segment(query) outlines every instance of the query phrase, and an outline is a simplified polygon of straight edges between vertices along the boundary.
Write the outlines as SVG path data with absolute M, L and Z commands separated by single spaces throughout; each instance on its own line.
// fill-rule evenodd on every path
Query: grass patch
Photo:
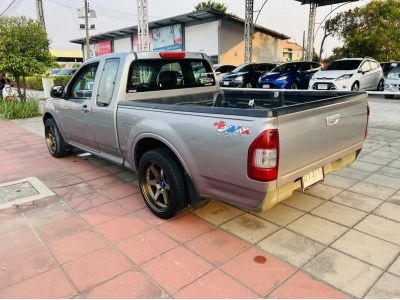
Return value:
M 28 100 L 26 102 L 14 101 L 0 101 L 0 113 L 4 118 L 9 119 L 22 119 L 27 118 L 36 117 L 41 115 L 39 111 L 39 101 L 35 99 Z

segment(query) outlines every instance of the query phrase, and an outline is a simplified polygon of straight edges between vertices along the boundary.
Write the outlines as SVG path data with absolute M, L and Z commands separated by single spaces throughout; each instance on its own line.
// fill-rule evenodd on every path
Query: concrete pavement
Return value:
M 36 202 L 0 211 L 0 235 L 4 242 L 0 248 L 0 297 L 114 297 L 178 297 L 190 298 L 219 297 L 320 298 L 400 298 L 400 150 L 400 100 L 387 100 L 370 97 L 371 116 L 368 140 L 357 162 L 347 169 L 328 176 L 325 182 L 304 193 L 299 192 L 271 210 L 260 214 L 250 213 L 214 200 L 204 208 L 185 214 L 167 222 L 153 217 L 146 208 L 137 188 L 137 177 L 122 168 L 92 156 L 73 156 L 62 159 L 49 158 L 43 139 L 43 129 L 39 118 L 12 122 L 0 120 L 0 161 L 4 167 L 0 171 L 0 183 L 35 175 L 57 195 Z

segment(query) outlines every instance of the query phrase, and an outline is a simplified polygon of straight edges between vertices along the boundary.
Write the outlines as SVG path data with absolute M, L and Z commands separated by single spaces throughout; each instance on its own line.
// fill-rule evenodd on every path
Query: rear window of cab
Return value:
M 206 60 L 198 59 L 149 59 L 147 60 L 137 60 L 132 62 L 129 71 L 127 87 L 127 93 L 132 93 L 165 90 L 187 88 L 196 87 L 211 86 L 215 85 L 215 80 L 213 72 L 210 65 Z

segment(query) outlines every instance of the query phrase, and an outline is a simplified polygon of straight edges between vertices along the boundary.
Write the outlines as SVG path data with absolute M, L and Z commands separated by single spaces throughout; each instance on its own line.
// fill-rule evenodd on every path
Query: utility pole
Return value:
M 84 12 L 85 28 L 86 46 L 86 59 L 89 59 L 90 55 L 90 48 L 89 50 L 90 42 L 89 31 L 88 16 L 88 12 L 89 10 L 88 5 L 88 1 L 86 0 L 84 0 Z
M 44 16 L 43 4 L 42 0 L 35 0 L 36 2 L 37 19 L 40 23 L 43 29 L 46 31 L 45 21 Z
M 137 0 L 138 22 L 138 45 L 139 51 L 150 51 L 149 38 L 148 14 L 148 1 L 146 0 Z
M 245 51 L 245 55 L 244 59 L 245 63 L 250 63 L 252 60 L 252 47 L 253 25 L 253 12 L 254 4 L 253 0 L 246 0 L 245 13 L 245 26 L 244 33 Z
M 315 24 L 316 16 L 317 4 L 315 1 L 311 3 L 310 4 L 309 22 L 308 27 L 307 45 L 306 52 L 306 60 L 307 60 L 311 61 L 313 57 L 313 50 L 314 38 Z

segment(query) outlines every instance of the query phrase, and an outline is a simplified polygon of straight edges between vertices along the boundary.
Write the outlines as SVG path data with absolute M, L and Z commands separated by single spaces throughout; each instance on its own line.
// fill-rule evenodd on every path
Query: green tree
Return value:
M 400 56 L 400 0 L 373 0 L 365 6 L 357 8 L 338 14 L 335 18 L 335 23 L 330 32 L 332 36 L 336 36 L 343 41 L 343 47 L 334 49 L 335 56 L 358 57 L 371 56 L 378 60 L 382 60 L 398 59 Z
M 205 1 L 201 2 L 195 6 L 195 11 L 196 11 L 204 9 L 212 9 L 226 13 L 227 9 L 227 7 L 225 4 L 214 1 L 208 0 L 206 3 Z
M 42 74 L 53 65 L 54 59 L 49 51 L 49 46 L 50 42 L 45 31 L 37 21 L 24 17 L 0 17 L 0 71 L 10 73 L 14 78 L 17 84 L 18 91 L 21 95 L 21 87 L 20 80 L 22 79 L 23 94 L 22 95 L 24 99 L 26 96 L 25 77 L 35 74 Z

